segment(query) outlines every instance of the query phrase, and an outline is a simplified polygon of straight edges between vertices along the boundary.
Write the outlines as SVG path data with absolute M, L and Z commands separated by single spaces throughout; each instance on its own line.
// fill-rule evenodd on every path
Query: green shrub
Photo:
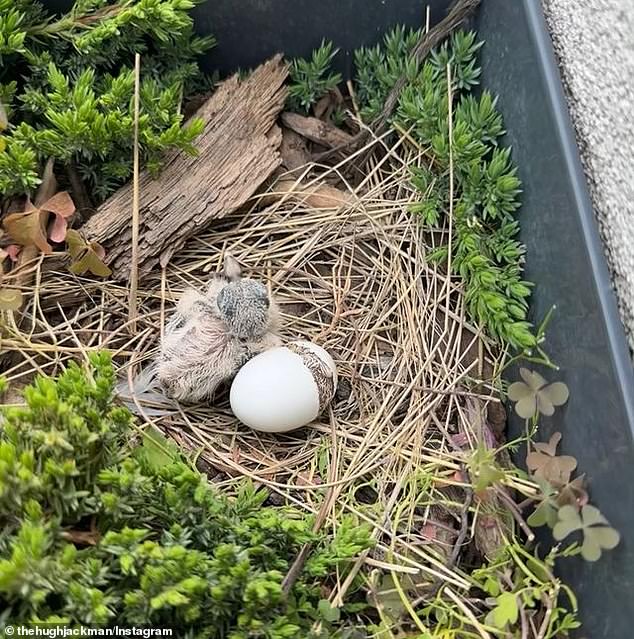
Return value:
M 189 11 L 194 5 L 193 0 L 134 0 L 115 2 L 104 0 L 76 0 L 69 13 L 60 17 L 49 14 L 34 0 L 0 0 L 0 101 L 5 105 L 9 127 L 3 136 L 4 150 L 0 150 L 0 195 L 31 193 L 38 184 L 41 164 L 49 157 L 56 158 L 61 168 L 71 168 L 84 180 L 88 192 L 97 203 L 132 176 L 134 53 L 142 55 L 139 134 L 141 159 L 151 171 L 158 172 L 163 153 L 172 147 L 194 153 L 193 141 L 202 129 L 202 122 L 195 120 L 183 126 L 182 99 L 205 82 L 196 62 L 198 56 L 212 46 L 213 39 L 194 36 Z
M 319 47 L 313 53 L 311 59 L 297 58 L 291 61 L 289 72 L 290 78 L 288 104 L 288 108 L 294 111 L 307 114 L 317 101 L 330 91 L 335 89 L 342 80 L 341 74 L 334 74 L 329 72 L 330 66 L 339 49 L 333 49 L 333 44 L 324 40 Z
M 107 355 L 94 355 L 87 370 L 72 363 L 56 380 L 42 377 L 24 391 L 25 407 L 3 408 L 0 435 L 0 588 L 0 621 L 16 623 L 44 621 L 71 624 L 100 624 L 173 626 L 180 636 L 241 639 L 256 637 L 275 639 L 308 637 L 315 622 L 321 621 L 321 632 L 333 637 L 348 622 L 342 617 L 331 623 L 320 590 L 337 568 L 344 571 L 348 561 L 370 545 L 368 530 L 344 518 L 333 538 L 312 534 L 313 520 L 294 508 L 265 506 L 266 493 L 246 483 L 234 498 L 221 495 L 174 453 L 161 454 L 153 437 L 145 437 L 142 447 L 131 447 L 132 420 L 128 411 L 113 404 L 114 373 Z M 304 543 L 312 542 L 314 551 L 288 597 L 283 596 L 281 582 Z
M 524 247 L 517 239 L 519 225 L 514 216 L 519 206 L 520 183 L 508 149 L 499 148 L 498 142 L 504 132 L 502 119 L 496 108 L 496 99 L 485 90 L 477 97 L 470 92 L 478 85 L 480 74 L 476 56 L 480 46 L 474 33 L 457 33 L 420 65 L 412 58 L 411 51 L 421 32 L 398 28 L 386 36 L 382 46 L 360 49 L 355 53 L 357 91 L 365 120 L 370 122 L 380 114 L 387 95 L 399 77 L 406 74 L 407 82 L 392 120 L 394 126 L 408 132 L 429 155 L 424 167 L 412 167 L 412 185 L 421 198 L 410 208 L 430 226 L 443 225 L 449 210 L 449 176 L 450 164 L 447 65 L 451 68 L 453 104 L 452 168 L 455 181 L 453 221 L 453 245 L 451 267 L 463 279 L 467 306 L 472 318 L 487 329 L 491 336 L 520 350 L 532 349 L 537 343 L 527 320 L 528 300 L 532 284 L 522 279 Z M 446 261 L 447 246 L 443 245 L 430 256 L 437 261 Z

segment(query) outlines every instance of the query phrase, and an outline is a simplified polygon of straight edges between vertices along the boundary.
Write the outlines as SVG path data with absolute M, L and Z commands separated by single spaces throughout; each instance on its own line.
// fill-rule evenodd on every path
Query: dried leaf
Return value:
M 323 117 L 331 106 L 331 102 L 332 98 L 330 93 L 328 93 L 316 102 L 313 108 L 314 116 L 319 119 Z
M 100 277 L 106 277 L 111 275 L 112 271 L 103 261 L 105 255 L 105 251 L 102 246 L 95 242 L 86 243 L 85 241 L 77 231 L 69 230 L 66 237 L 68 253 L 74 261 L 68 269 L 75 274 L 81 275 L 88 272 Z
M 49 230 L 49 236 L 52 241 L 57 242 L 63 242 L 66 236 L 67 230 L 67 218 L 71 217 L 75 211 L 75 206 L 69 194 L 64 191 L 56 194 L 39 207 L 44 211 L 48 211 L 54 214 L 54 218 Z
M 23 298 L 22 293 L 18 289 L 6 288 L 0 288 L 0 310 L 18 311 L 22 307 Z
M 96 546 L 100 540 L 101 536 L 98 530 L 85 531 L 71 530 L 66 531 L 62 531 L 61 536 L 76 545 L 81 546 Z
M 34 203 L 36 207 L 41 207 L 41 204 L 52 198 L 57 190 L 57 181 L 54 174 L 54 158 L 49 158 L 45 166 L 40 184 L 36 193 Z
M 556 486 L 562 486 L 567 484 L 570 480 L 571 475 L 577 466 L 577 460 L 571 456 L 557 456 L 556 453 L 557 446 L 561 439 L 561 433 L 555 432 L 548 443 L 535 443 L 534 445 L 537 451 L 528 454 L 526 460 L 527 467 L 532 471 L 535 477 L 544 479 Z
M 7 215 L 3 221 L 3 225 L 6 231 L 14 241 L 23 246 L 35 246 L 42 252 L 47 254 L 52 252 L 52 248 L 47 241 L 46 234 L 46 230 L 49 213 L 29 204 L 23 213 L 15 213 Z

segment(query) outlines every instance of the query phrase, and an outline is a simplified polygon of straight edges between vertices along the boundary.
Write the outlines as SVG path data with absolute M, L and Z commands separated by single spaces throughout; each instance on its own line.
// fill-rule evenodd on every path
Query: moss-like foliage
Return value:
M 259 637 L 271 639 L 337 636 L 347 622 L 344 615 L 333 616 L 321 590 L 338 567 L 344 573 L 347 562 L 370 544 L 368 530 L 345 518 L 333 537 L 312 534 L 313 519 L 292 508 L 262 506 L 267 494 L 247 484 L 232 499 L 219 493 L 175 454 L 158 454 L 156 438 L 146 438 L 141 448 L 130 447 L 131 417 L 127 411 L 113 404 L 114 375 L 108 356 L 97 355 L 86 370 L 72 363 L 57 380 L 41 377 L 24 392 L 26 407 L 2 409 L 0 440 L 0 622 L 172 626 L 178 629 L 178 636 L 240 639 Z M 287 598 L 283 596 L 281 582 L 304 543 L 311 542 L 315 549 Z
M 421 33 L 398 28 L 386 36 L 382 46 L 360 49 L 355 53 L 357 91 L 362 107 L 362 115 L 369 123 L 381 112 L 385 99 L 399 77 L 406 75 L 407 81 L 391 124 L 410 135 L 421 148 L 428 151 L 429 159 L 422 167 L 412 167 L 412 185 L 420 194 L 420 201 L 412 207 L 414 213 L 421 215 L 426 224 L 435 227 L 444 221 L 449 210 L 450 168 L 455 181 L 451 267 L 464 281 L 465 297 L 471 316 L 488 330 L 490 335 L 520 350 L 530 349 L 537 344 L 530 325 L 526 320 L 531 284 L 522 279 L 524 247 L 517 239 L 519 226 L 513 215 L 519 207 L 520 183 L 508 149 L 499 147 L 499 140 L 504 132 L 502 119 L 496 108 L 496 99 L 486 90 L 475 96 L 471 91 L 479 84 L 480 72 L 476 56 L 480 46 L 474 33 L 458 33 L 420 65 L 410 55 Z M 453 131 L 450 157 L 448 67 L 452 78 L 452 119 Z M 445 244 L 431 256 L 439 261 L 445 261 L 449 252 Z
M 38 184 L 42 162 L 49 157 L 55 158 L 61 168 L 71 168 L 82 178 L 94 200 L 100 201 L 131 176 L 133 139 L 134 53 L 142 55 L 139 132 L 141 159 L 151 171 L 158 171 L 163 153 L 171 147 L 194 152 L 193 141 L 201 131 L 202 122 L 194 120 L 184 127 L 181 109 L 183 97 L 202 86 L 204 79 L 197 65 L 197 57 L 213 45 L 213 38 L 195 37 L 189 11 L 194 5 L 193 0 L 134 0 L 115 2 L 104 0 L 76 0 L 69 12 L 62 16 L 49 15 L 35 0 L 0 0 L 0 101 L 4 105 L 8 122 L 0 147 L 0 195 L 31 193 Z

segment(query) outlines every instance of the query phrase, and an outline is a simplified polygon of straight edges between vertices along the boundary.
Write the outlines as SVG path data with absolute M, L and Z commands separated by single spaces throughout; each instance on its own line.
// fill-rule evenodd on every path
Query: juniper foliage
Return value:
M 319 48 L 314 50 L 310 59 L 298 58 L 292 60 L 289 72 L 290 78 L 288 104 L 288 108 L 294 111 L 307 114 L 315 103 L 330 91 L 336 88 L 342 80 L 341 74 L 330 72 L 330 67 L 334 58 L 339 51 L 333 47 L 332 42 L 323 40 Z
M 409 132 L 422 148 L 428 148 L 433 160 L 426 167 L 411 167 L 411 185 L 421 196 L 411 209 L 433 228 L 443 224 L 449 209 L 449 171 L 450 165 L 447 66 L 452 70 L 453 122 L 452 155 L 455 182 L 453 230 L 454 234 L 451 268 L 463 278 L 466 300 L 471 317 L 487 329 L 491 336 L 520 350 L 528 350 L 536 345 L 536 339 L 527 320 L 528 302 L 532 284 L 522 278 L 525 247 L 518 241 L 519 224 L 515 218 L 521 187 L 509 148 L 501 148 L 499 141 L 504 132 L 502 118 L 496 108 L 496 100 L 486 89 L 475 95 L 472 90 L 479 85 L 480 69 L 477 64 L 477 52 L 482 45 L 473 33 L 458 32 L 420 65 L 410 53 L 421 33 L 399 27 L 386 36 L 382 45 L 356 50 L 356 88 L 362 107 L 362 117 L 369 123 L 381 112 L 385 99 L 399 77 L 405 73 L 407 82 L 392 120 L 393 125 Z M 446 261 L 448 248 L 443 245 L 430 256 L 437 261 Z
M 113 403 L 114 374 L 109 358 L 104 354 L 93 356 L 87 370 L 72 364 L 56 379 L 41 377 L 24 391 L 25 407 L 2 408 L 0 436 L 0 623 L 34 623 L 174 626 L 181 637 L 291 639 L 344 636 L 345 614 L 329 620 L 321 593 L 322 583 L 337 570 L 344 572 L 351 559 L 370 545 L 369 531 L 350 519 L 342 520 L 334 538 L 312 533 L 313 520 L 294 508 L 263 506 L 267 494 L 246 483 L 233 499 L 219 493 L 198 473 L 177 457 L 158 462 L 148 449 L 131 447 L 131 415 Z M 281 581 L 304 544 L 311 541 L 316 548 L 288 597 L 283 597 Z M 321 621 L 321 634 L 311 634 L 315 621 Z
M 134 53 L 142 54 L 139 128 L 141 159 L 152 172 L 157 173 L 163 153 L 172 147 L 194 153 L 193 142 L 202 129 L 202 122 L 194 120 L 184 125 L 181 109 L 183 98 L 206 81 L 197 64 L 198 57 L 213 45 L 213 38 L 195 36 L 190 12 L 196 0 L 129 0 L 112 3 L 105 0 L 76 0 L 68 13 L 60 17 L 52 16 L 35 0 L 0 0 L 0 99 L 5 106 L 9 126 L 3 137 L 5 149 L 0 151 L 0 195 L 31 193 L 39 182 L 40 167 L 46 158 L 54 157 L 62 167 L 71 167 L 82 177 L 95 201 L 99 202 L 130 177 L 132 169 L 133 125 Z

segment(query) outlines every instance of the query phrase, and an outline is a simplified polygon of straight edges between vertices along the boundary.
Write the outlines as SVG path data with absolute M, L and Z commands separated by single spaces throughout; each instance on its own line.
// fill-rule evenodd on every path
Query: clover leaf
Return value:
M 566 505 L 561 507 L 558 513 L 558 521 L 553 529 L 553 535 L 556 540 L 561 541 L 575 531 L 582 531 L 584 538 L 581 548 L 581 554 L 586 561 L 597 561 L 600 557 L 603 550 L 610 550 L 616 547 L 621 539 L 619 533 L 611 527 L 606 519 L 596 507 L 589 505 L 584 505 L 580 511 L 572 505 Z
M 528 517 L 527 522 L 530 526 L 539 527 L 547 524 L 551 529 L 557 524 L 559 505 L 557 499 L 558 495 L 557 491 L 546 481 L 542 479 L 537 479 L 541 489 L 538 504 L 532 514 Z
M 517 623 L 519 612 L 517 597 L 516 593 L 505 592 L 496 597 L 496 605 L 487 617 L 487 622 L 493 624 L 496 628 L 503 629 L 510 625 Z
M 520 367 L 520 374 L 523 380 L 511 384 L 508 390 L 508 398 L 515 403 L 515 411 L 522 418 L 529 419 L 535 416 L 538 412 L 546 416 L 553 416 L 555 407 L 565 404 L 569 396 L 568 387 L 562 382 L 548 383 L 539 373 Z
M 526 462 L 528 469 L 531 470 L 535 478 L 541 478 L 546 480 L 556 486 L 561 486 L 567 484 L 570 480 L 572 473 L 577 468 L 577 461 L 574 457 L 565 455 L 559 456 L 556 455 L 556 450 L 562 436 L 560 432 L 555 432 L 547 443 L 538 442 L 533 444 L 536 450 L 527 455 Z

